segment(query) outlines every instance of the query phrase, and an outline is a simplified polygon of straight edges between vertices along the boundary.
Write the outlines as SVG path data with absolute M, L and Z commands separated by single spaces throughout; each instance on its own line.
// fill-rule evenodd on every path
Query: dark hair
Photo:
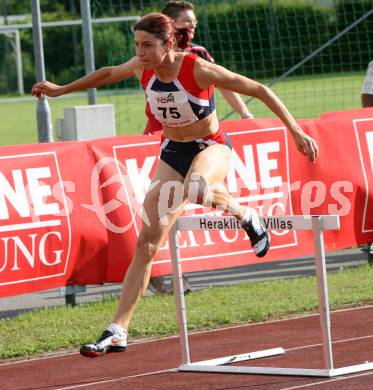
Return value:
M 184 49 L 189 46 L 191 38 L 191 30 L 188 28 L 183 28 L 176 31 L 173 20 L 168 16 L 161 13 L 152 13 L 142 17 L 139 21 L 135 23 L 133 27 L 133 31 L 144 31 L 149 33 L 153 35 L 164 43 L 165 43 L 170 39 L 176 41 L 178 48 Z
M 194 6 L 191 2 L 187 1 L 169 1 L 162 10 L 161 12 L 166 15 L 175 20 L 179 15 L 181 11 L 189 10 L 194 11 Z

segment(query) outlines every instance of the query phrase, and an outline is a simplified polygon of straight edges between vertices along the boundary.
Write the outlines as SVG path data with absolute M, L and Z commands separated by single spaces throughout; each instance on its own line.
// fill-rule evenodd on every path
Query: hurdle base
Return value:
M 290 376 L 330 377 L 334 377 L 342 375 L 355 373 L 363 371 L 367 371 L 373 369 L 373 363 L 366 363 L 333 369 L 317 369 L 295 368 L 262 367 L 234 366 L 223 366 L 204 364 L 206 362 L 198 362 L 196 363 L 184 364 L 178 367 L 178 371 L 189 371 L 202 372 L 221 373 L 244 374 L 277 375 Z

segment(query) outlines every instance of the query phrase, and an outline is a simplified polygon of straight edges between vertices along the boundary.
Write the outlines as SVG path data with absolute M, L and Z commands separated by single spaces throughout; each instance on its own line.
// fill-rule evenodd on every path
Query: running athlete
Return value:
M 173 20 L 159 12 L 143 16 L 134 26 L 134 39 L 136 47 L 136 56 L 122 65 L 101 68 L 67 85 L 60 86 L 47 81 L 35 84 L 32 89 L 32 94 L 41 100 L 45 95 L 53 97 L 81 89 L 94 88 L 135 76 L 140 80 L 146 91 L 150 109 L 163 126 L 163 137 L 161 143 L 161 155 L 143 204 L 144 217 L 131 264 L 126 274 L 114 320 L 95 342 L 82 345 L 80 351 L 82 355 L 91 357 L 98 356 L 110 351 L 124 351 L 127 347 L 127 330 L 136 305 L 148 285 L 152 262 L 173 224 L 182 211 L 186 201 L 215 207 L 228 212 L 237 218 L 248 235 L 255 254 L 260 257 L 266 254 L 270 245 L 270 237 L 255 211 L 248 207 L 238 204 L 227 191 L 223 182 L 229 168 L 231 147 L 228 137 L 220 130 L 214 103 L 214 85 L 260 99 L 265 104 L 281 119 L 289 130 L 298 150 L 312 162 L 316 161 L 318 149 L 316 142 L 304 132 L 284 105 L 269 88 L 259 83 L 204 60 L 193 54 L 175 51 L 176 34 Z M 183 187 L 182 194 L 176 190 Z
M 191 52 L 196 54 L 200 57 L 210 62 L 215 62 L 213 58 L 205 47 L 192 43 L 192 42 L 197 24 L 197 20 L 194 11 L 194 5 L 188 1 L 168 1 L 161 12 L 174 20 L 174 24 L 177 31 L 185 29 L 187 30 L 181 33 L 185 36 L 185 39 L 178 42 L 177 50 Z M 222 95 L 231 107 L 240 115 L 242 119 L 251 119 L 253 116 L 248 109 L 245 103 L 238 93 L 223 88 L 219 88 Z M 148 120 L 144 130 L 144 134 L 153 134 L 158 131 L 162 130 L 162 125 L 153 115 L 147 102 L 145 112 Z
M 216 63 L 205 47 L 192 43 L 197 25 L 197 21 L 194 9 L 194 5 L 188 1 L 176 0 L 167 2 L 161 13 L 170 17 L 174 22 L 177 33 L 181 33 L 186 38 L 176 43 L 178 44 L 177 50 L 190 52 L 196 54 L 203 59 L 210 62 Z M 245 103 L 238 93 L 222 88 L 218 88 L 224 98 L 237 113 L 244 119 L 253 118 Z M 148 120 L 143 133 L 150 135 L 162 130 L 162 123 L 159 122 L 152 113 L 147 102 L 145 112 Z M 164 276 L 156 276 L 150 278 L 149 285 L 150 290 L 156 293 L 163 293 L 171 291 L 165 287 Z M 187 275 L 183 274 L 184 293 L 189 293 L 193 290 Z

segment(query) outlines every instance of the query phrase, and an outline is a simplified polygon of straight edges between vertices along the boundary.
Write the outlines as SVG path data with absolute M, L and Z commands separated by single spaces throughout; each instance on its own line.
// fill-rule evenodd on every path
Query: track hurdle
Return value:
M 178 369 L 180 371 L 191 371 L 225 373 L 303 376 L 332 377 L 373 369 L 373 362 L 338 368 L 334 368 L 331 335 L 331 327 L 324 247 L 323 230 L 339 230 L 339 216 L 329 215 L 321 215 L 319 216 L 283 216 L 263 217 L 270 229 L 279 230 L 312 230 L 313 234 L 320 317 L 320 322 L 323 338 L 324 369 L 241 366 L 226 366 L 226 364 L 283 354 L 285 350 L 280 347 L 191 363 L 190 359 L 187 326 L 187 318 L 182 279 L 181 260 L 177 235 L 178 231 L 197 230 L 236 230 L 240 228 L 240 223 L 233 217 L 196 216 L 190 217 L 179 217 L 169 233 L 169 237 L 172 265 L 174 289 L 181 346 L 182 362 Z

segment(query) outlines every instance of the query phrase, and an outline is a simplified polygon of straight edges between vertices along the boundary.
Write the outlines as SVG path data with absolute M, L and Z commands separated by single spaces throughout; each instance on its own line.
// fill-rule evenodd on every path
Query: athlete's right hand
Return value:
M 34 84 L 31 91 L 32 96 L 34 96 L 39 99 L 43 99 L 46 94 L 46 96 L 55 97 L 60 96 L 62 93 L 62 87 L 56 84 L 52 83 L 48 81 L 45 81 Z

